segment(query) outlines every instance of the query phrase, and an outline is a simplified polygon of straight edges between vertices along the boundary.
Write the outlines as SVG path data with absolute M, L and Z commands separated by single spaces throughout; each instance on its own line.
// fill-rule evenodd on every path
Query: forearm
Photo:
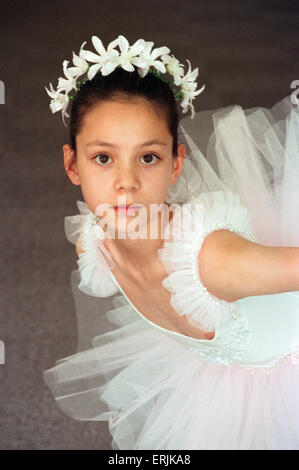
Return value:
M 299 291 L 299 247 L 286 247 L 285 250 L 286 250 L 286 254 L 289 258 L 289 273 L 288 271 L 286 282 L 288 291 Z
M 246 288 L 243 294 L 252 295 L 259 295 L 272 294 L 291 291 L 299 291 L 299 247 L 270 247 L 257 244 L 253 244 L 249 250 L 245 250 L 239 255 L 244 257 L 244 262 L 240 264 L 243 266 L 243 282 L 241 282 Z M 243 283 L 246 278 L 248 282 Z
M 250 296 L 265 295 L 293 291 L 299 291 L 299 247 L 270 247 L 246 240 L 235 233 L 227 230 L 220 230 L 208 235 L 199 254 L 199 272 L 203 283 L 210 293 L 229 302 Z

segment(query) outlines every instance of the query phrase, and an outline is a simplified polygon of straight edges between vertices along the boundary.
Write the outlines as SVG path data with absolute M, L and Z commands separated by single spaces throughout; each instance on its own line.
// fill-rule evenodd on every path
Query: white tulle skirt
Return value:
M 108 318 L 114 323 L 114 328 L 110 326 L 107 332 L 94 337 L 90 348 L 58 361 L 55 367 L 44 372 L 45 381 L 52 391 L 60 408 L 73 419 L 107 421 L 112 438 L 112 449 L 188 450 L 249 449 L 272 450 L 299 449 L 299 361 L 292 354 L 271 368 L 252 369 L 236 365 L 218 365 L 210 364 L 184 346 L 151 326 L 136 314 L 123 298 L 116 295 L 114 299 L 115 308 L 107 312 L 106 317 L 95 322 L 90 319 L 95 329 L 100 329 Z M 95 298 L 93 306 L 89 306 L 90 315 L 99 301 Z M 77 293 L 77 303 L 85 301 L 80 296 L 86 295 Z M 73 287 L 76 283 L 77 274 L 73 271 Z M 81 335 L 86 326 L 81 318 Z M 85 338 L 93 332 L 84 330 Z
M 139 315 L 119 292 L 107 298 L 90 297 L 77 288 L 80 281 L 78 271 L 73 271 L 71 280 L 78 319 L 78 348 L 75 354 L 57 361 L 54 367 L 44 371 L 44 379 L 55 397 L 58 407 L 76 420 L 107 421 L 112 438 L 112 449 L 195 450 L 274 450 L 299 449 L 299 358 L 291 354 L 270 368 L 248 368 L 237 364 L 219 365 L 209 363 L 188 348 L 152 326 Z M 248 110 L 235 106 L 197 113 L 195 120 L 183 120 L 184 139 L 189 148 L 189 153 L 200 165 L 197 173 L 189 162 L 184 173 L 188 186 L 188 193 L 182 180 L 170 188 L 168 202 L 185 201 L 203 191 L 213 191 L 225 188 L 238 193 L 251 214 L 255 231 L 261 243 L 277 246 L 299 246 L 299 172 L 298 109 L 293 109 L 288 96 L 269 111 L 261 107 Z

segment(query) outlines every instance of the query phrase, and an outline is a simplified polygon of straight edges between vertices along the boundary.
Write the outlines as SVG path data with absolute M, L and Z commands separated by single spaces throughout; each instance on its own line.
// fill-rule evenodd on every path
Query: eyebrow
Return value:
M 115 145 L 109 142 L 99 141 L 96 140 L 96 141 L 89 142 L 85 147 L 98 146 L 117 147 L 117 145 Z M 151 140 L 149 141 L 148 141 L 136 146 L 137 147 L 143 147 L 156 144 L 157 145 L 159 145 L 166 146 L 167 144 L 158 140 Z

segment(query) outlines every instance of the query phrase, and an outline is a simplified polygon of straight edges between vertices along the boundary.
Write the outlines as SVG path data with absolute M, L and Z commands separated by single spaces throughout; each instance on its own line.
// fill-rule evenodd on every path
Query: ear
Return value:
M 184 145 L 180 143 L 178 145 L 178 150 L 177 154 L 173 159 L 173 168 L 170 181 L 170 185 L 176 182 L 183 168 L 186 156 L 186 150 Z
M 64 167 L 67 175 L 74 185 L 80 185 L 80 180 L 78 172 L 78 168 L 76 158 L 75 151 L 68 144 L 64 144 L 62 148 L 63 148 L 64 160 Z

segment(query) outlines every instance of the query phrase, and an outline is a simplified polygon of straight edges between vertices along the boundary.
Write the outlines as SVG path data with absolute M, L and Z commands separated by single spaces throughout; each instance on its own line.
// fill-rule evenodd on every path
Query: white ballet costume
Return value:
M 235 302 L 228 302 L 211 294 L 201 282 L 198 264 L 198 256 L 205 238 L 211 232 L 221 229 L 233 231 L 247 239 L 268 246 L 299 246 L 299 108 L 287 96 L 270 109 L 259 107 L 243 109 L 239 104 L 197 113 L 194 119 L 187 117 L 181 120 L 179 140 L 187 147 L 187 156 L 182 174 L 174 185 L 170 185 L 167 202 L 176 203 L 173 219 L 174 238 L 165 242 L 157 254 L 168 272 L 161 284 L 170 292 L 170 304 L 179 315 L 186 315 L 192 325 L 201 324 L 205 330 L 216 332 L 212 340 L 201 340 L 164 328 L 151 321 L 136 308 L 117 281 L 113 273 L 113 258 L 102 242 L 103 232 L 95 216 L 84 201 L 77 202 L 80 214 L 65 217 L 65 232 L 69 241 L 75 245 L 80 235 L 83 251 L 77 261 L 78 268 L 71 273 L 71 282 L 78 320 L 78 345 L 77 352 L 56 362 L 54 366 L 44 372 L 44 379 L 61 410 L 76 420 L 107 421 L 112 438 L 111 449 L 184 450 L 273 450 L 299 449 L 299 291 L 245 297 Z M 184 230 L 175 230 L 184 216 Z M 189 160 L 188 155 L 198 162 L 198 168 Z

